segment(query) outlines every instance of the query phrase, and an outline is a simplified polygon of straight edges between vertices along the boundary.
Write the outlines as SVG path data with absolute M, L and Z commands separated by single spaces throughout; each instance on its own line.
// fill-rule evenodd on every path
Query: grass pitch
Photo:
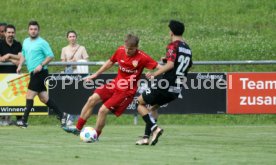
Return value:
M 275 164 L 276 160 L 276 127 L 273 125 L 262 125 L 258 126 L 250 125 L 215 126 L 199 125 L 162 125 L 165 130 L 164 134 L 160 138 L 159 143 L 155 146 L 136 146 L 135 142 L 144 130 L 143 126 L 125 125 L 107 125 L 104 130 L 99 142 L 93 143 L 84 143 L 79 140 L 79 137 L 66 133 L 57 126 L 51 125 L 32 125 L 26 129 L 21 129 L 14 126 L 4 127 L 0 127 L 0 162 L 4 165 L 28 165 L 33 164 L 46 165 L 50 164 L 57 165 L 69 164 L 71 165 L 75 164 L 79 165 L 84 164 L 121 164 L 119 165 L 128 164 L 165 164 L 169 165 L 184 164 Z

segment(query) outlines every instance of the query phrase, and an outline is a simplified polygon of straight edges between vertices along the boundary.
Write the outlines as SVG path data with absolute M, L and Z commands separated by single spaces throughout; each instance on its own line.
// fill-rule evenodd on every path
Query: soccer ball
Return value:
M 88 143 L 92 143 L 96 141 L 97 139 L 97 134 L 96 130 L 92 127 L 86 127 L 82 129 L 80 133 L 80 137 L 81 141 Z

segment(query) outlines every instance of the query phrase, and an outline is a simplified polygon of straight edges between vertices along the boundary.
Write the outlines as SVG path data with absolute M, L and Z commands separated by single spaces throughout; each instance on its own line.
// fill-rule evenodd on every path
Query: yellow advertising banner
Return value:
M 10 114 L 16 115 L 23 114 L 24 109 L 26 105 L 26 93 L 28 85 L 29 79 L 29 75 L 27 74 L 20 74 L 22 75 L 8 73 L 10 74 L 0 74 L 0 105 L 1 111 L 0 115 L 12 115 Z M 43 106 L 43 109 L 47 108 L 46 107 L 45 104 L 41 102 L 37 96 L 36 96 L 34 100 L 34 110 L 30 111 L 32 115 L 32 112 L 36 112 L 35 107 L 39 107 L 40 110 Z M 34 115 L 44 115 L 49 113 L 46 110 L 41 110 L 45 112 L 40 112 Z
M 23 94 L 14 95 L 12 87 L 12 86 L 7 85 L 9 84 L 7 83 L 21 76 L 17 74 L 0 74 L 0 106 L 25 106 L 26 104 L 26 95 L 25 93 Z M 45 106 L 39 99 L 38 97 L 35 97 L 34 104 L 34 106 Z

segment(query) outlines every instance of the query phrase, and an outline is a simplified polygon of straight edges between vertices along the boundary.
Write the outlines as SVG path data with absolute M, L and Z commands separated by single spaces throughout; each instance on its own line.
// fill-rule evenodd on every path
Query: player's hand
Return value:
M 146 78 L 149 79 L 153 79 L 154 77 L 152 73 L 149 72 L 145 74 Z
M 84 78 L 83 80 L 86 82 L 92 81 L 92 79 L 94 79 L 99 75 L 95 74 L 92 74 L 92 75 Z
M 41 66 L 43 65 L 38 65 L 33 72 L 35 74 L 41 71 L 43 67 Z
M 19 64 L 16 71 L 18 73 L 16 74 L 20 74 L 22 66 L 20 65 Z

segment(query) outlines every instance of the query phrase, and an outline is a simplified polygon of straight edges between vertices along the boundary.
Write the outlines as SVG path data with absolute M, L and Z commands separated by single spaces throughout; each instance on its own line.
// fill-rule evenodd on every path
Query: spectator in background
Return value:
M 5 27 L 8 25 L 5 23 L 0 23 L 0 40 L 4 40 L 5 38 L 5 34 L 4 36 Z
M 15 26 L 11 25 L 7 25 L 4 30 L 4 40 L 1 40 L 0 43 L 0 62 L 11 62 L 15 65 L 9 66 L 1 66 L 0 73 L 16 73 L 17 66 L 19 62 L 19 60 L 21 53 L 22 47 L 21 43 L 15 40 L 16 29 Z M 1 126 L 2 125 L 8 125 L 12 124 L 10 117 L 11 116 L 6 116 L 2 118 Z M 20 116 L 16 116 L 17 118 L 17 123 L 19 122 L 23 122 L 20 120 L 23 118 Z
M 74 31 L 68 31 L 67 34 L 67 38 L 68 44 L 66 47 L 62 48 L 61 58 L 62 62 L 87 62 L 89 58 L 89 57 L 85 48 L 85 47 L 78 44 L 77 43 L 77 33 Z M 88 66 L 78 66 L 74 67 L 72 66 L 67 66 L 65 69 L 65 73 L 69 74 L 74 73 L 88 73 Z M 63 126 L 69 126 L 73 124 L 78 115 L 73 115 L 64 113 L 62 121 Z
M 78 44 L 77 43 L 77 33 L 74 31 L 68 31 L 67 34 L 67 39 L 69 44 L 66 47 L 62 48 L 61 58 L 62 62 L 75 62 L 84 61 L 88 61 L 89 57 L 85 48 L 85 47 Z M 65 70 L 65 72 L 70 73 L 76 73 L 78 72 L 76 68 L 77 67 L 67 66 Z M 70 68 L 72 69 L 69 69 Z
M 2 68 L 1 66 L 1 73 L 16 73 L 17 66 L 19 62 L 22 47 L 21 43 L 15 40 L 15 36 L 16 32 L 15 26 L 11 25 L 7 25 L 5 29 L 4 28 L 4 33 L 5 37 L 4 40 L 0 41 L 0 61 L 3 62 L 11 62 L 15 65 L 11 66 L 5 66 L 5 68 Z

